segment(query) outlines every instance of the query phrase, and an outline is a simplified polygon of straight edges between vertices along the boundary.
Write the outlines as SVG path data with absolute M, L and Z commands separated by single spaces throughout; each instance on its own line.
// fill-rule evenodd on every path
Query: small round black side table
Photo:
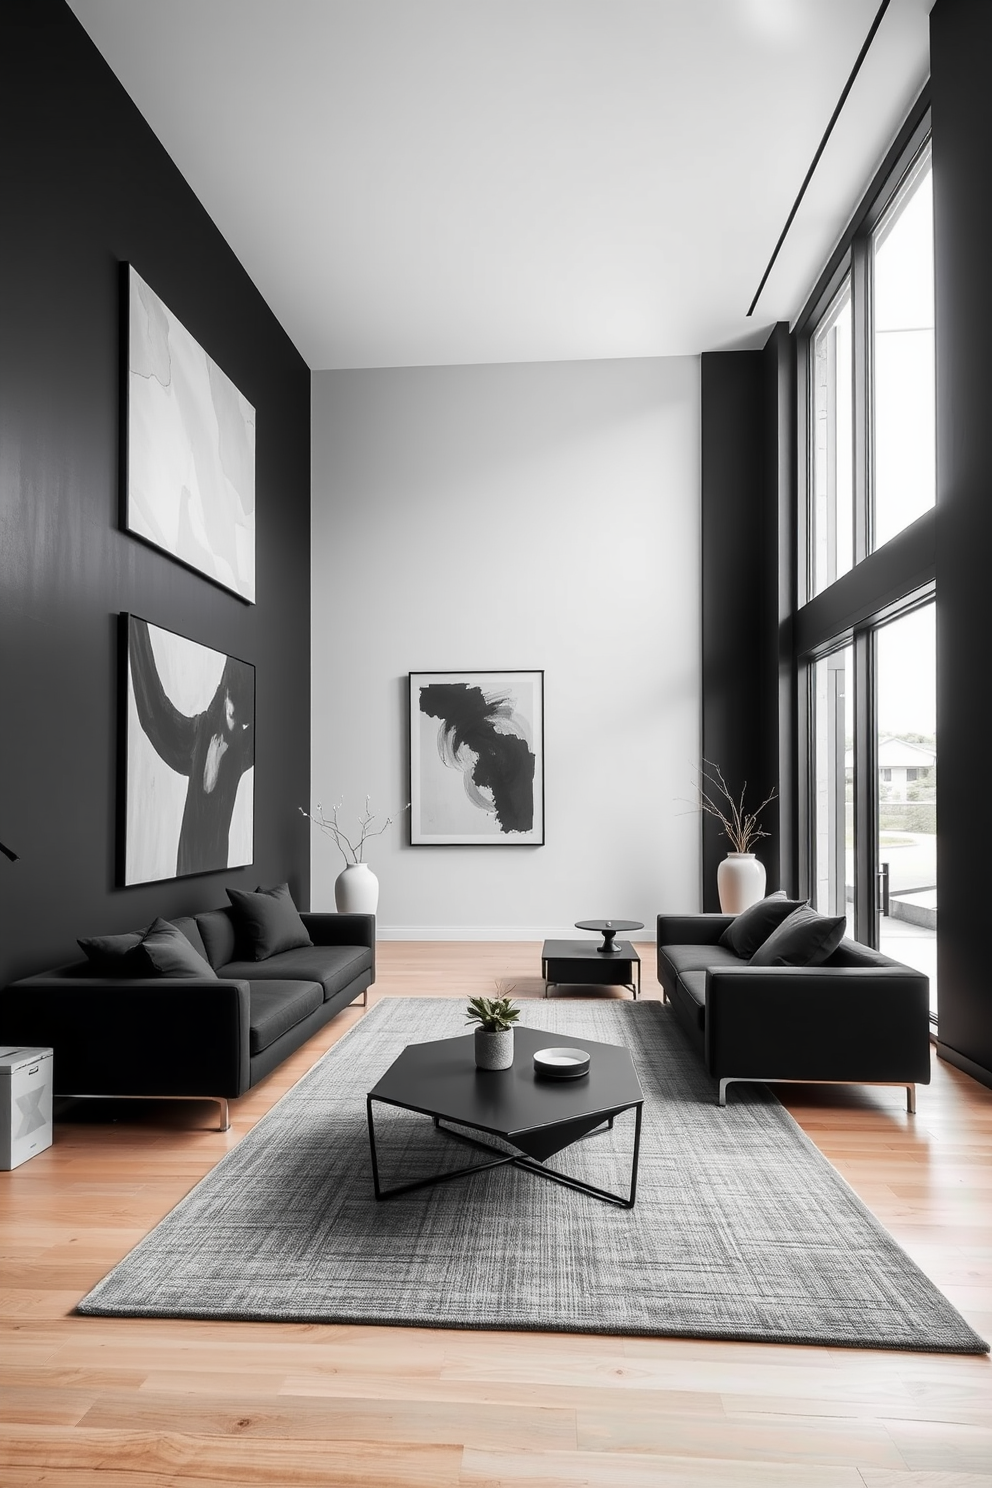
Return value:
M 618 949 L 614 944 L 614 939 L 617 933 L 627 933 L 644 927 L 642 922 L 636 922 L 624 920 L 589 920 L 581 922 L 575 922 L 575 928 L 601 933 L 604 937 L 603 944 L 596 949 L 602 953 L 615 953 Z

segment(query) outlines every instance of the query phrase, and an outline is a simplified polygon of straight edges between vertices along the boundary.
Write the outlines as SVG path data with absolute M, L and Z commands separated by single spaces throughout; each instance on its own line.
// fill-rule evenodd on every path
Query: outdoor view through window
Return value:
M 936 950 L 937 891 L 936 886 L 936 800 L 937 758 L 935 723 L 935 605 L 931 603 L 878 629 L 876 643 L 878 806 L 876 830 L 876 858 L 880 874 L 878 944 L 885 953 L 926 973 L 930 979 L 931 1010 L 936 1011 L 937 977 Z

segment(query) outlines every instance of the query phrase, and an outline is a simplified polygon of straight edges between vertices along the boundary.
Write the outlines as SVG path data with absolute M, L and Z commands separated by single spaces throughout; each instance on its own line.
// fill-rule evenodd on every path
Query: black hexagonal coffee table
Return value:
M 498 1073 L 475 1068 L 474 1043 L 472 1034 L 406 1047 L 366 1097 L 374 1193 L 377 1201 L 508 1164 L 623 1208 L 634 1207 L 643 1097 L 628 1048 L 544 1032 L 518 1025 L 514 1029 L 514 1066 Z M 431 1116 L 435 1128 L 451 1138 L 496 1156 L 488 1161 L 384 1189 L 380 1184 L 373 1107 L 376 1102 Z M 612 1129 L 615 1117 L 628 1110 L 636 1112 L 628 1196 L 618 1195 L 544 1166 L 545 1160 L 604 1127 Z M 574 1042 L 591 1053 L 590 1072 L 576 1079 L 551 1079 L 535 1073 L 533 1057 L 537 1050 Z M 445 1122 L 501 1138 L 517 1150 L 509 1154 L 489 1143 L 450 1128 Z

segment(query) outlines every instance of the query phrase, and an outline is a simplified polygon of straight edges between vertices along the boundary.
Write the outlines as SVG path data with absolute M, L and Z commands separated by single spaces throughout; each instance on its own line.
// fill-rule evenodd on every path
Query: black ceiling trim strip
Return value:
M 752 315 L 783 244 L 797 213 L 813 175 L 876 34 L 891 0 L 882 0 L 873 22 L 810 165 L 751 303 L 746 313 L 748 318 Z

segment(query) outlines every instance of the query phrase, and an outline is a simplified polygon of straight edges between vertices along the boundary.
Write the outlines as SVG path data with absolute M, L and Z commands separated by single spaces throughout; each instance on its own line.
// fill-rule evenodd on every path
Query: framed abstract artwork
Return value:
M 122 881 L 126 886 L 250 864 L 253 859 L 253 827 L 255 667 L 134 616 L 122 615 L 121 643 L 126 663 L 124 691 Z
M 126 455 L 125 459 L 124 524 L 127 530 L 250 602 L 255 600 L 255 409 L 132 266 L 127 266 Z
M 543 671 L 410 672 L 410 839 L 412 845 L 479 845 L 502 846 L 539 845 L 544 844 L 544 735 Z

